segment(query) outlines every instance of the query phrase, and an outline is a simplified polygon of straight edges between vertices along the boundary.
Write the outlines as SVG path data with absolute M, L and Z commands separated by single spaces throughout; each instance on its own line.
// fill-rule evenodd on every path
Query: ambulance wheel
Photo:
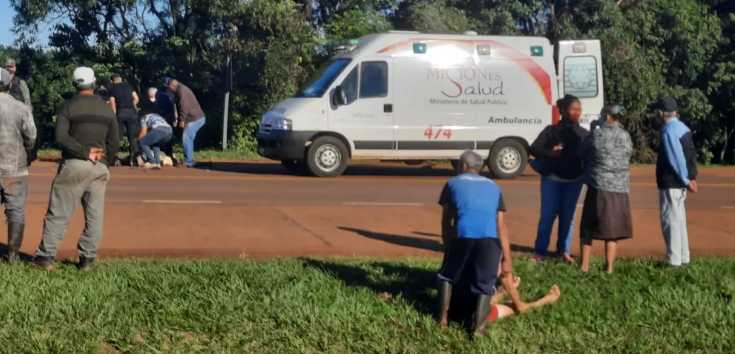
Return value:
M 307 161 L 309 171 L 316 177 L 335 177 L 341 175 L 347 167 L 349 160 L 349 152 L 343 143 L 337 138 L 329 136 L 324 136 L 316 139 L 312 144 L 307 153 L 308 160 Z
M 528 157 L 527 156 L 526 150 L 522 144 L 514 140 L 502 140 L 495 143 L 491 149 L 487 163 L 490 171 L 493 176 L 500 179 L 514 179 L 522 175 L 526 167 Z
M 306 172 L 306 165 L 304 161 L 302 160 L 281 160 L 282 165 L 288 172 L 296 174 L 302 174 Z

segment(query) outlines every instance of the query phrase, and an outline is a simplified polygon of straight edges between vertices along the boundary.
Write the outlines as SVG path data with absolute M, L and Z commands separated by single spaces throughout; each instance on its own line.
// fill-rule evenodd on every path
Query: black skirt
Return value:
M 597 240 L 614 241 L 628 239 L 633 237 L 632 224 L 632 220 L 628 193 L 621 193 L 604 191 L 588 187 L 583 207 L 580 229 L 580 238 Z

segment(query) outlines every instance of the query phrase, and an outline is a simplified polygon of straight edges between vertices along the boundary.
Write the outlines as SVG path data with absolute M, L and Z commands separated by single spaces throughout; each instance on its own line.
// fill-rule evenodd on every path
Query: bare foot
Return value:
M 560 297 L 560 290 L 559 288 L 555 283 L 550 289 L 546 296 L 544 298 L 549 301 L 546 303 L 553 303 L 557 301 Z

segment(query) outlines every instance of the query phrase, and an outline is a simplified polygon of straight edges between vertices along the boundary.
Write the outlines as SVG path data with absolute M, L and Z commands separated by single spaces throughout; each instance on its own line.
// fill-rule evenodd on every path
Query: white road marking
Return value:
M 222 201 L 212 200 L 143 200 L 142 203 L 153 204 L 222 204 Z
M 722 209 L 735 209 L 735 206 L 721 206 Z
M 421 203 L 397 203 L 383 202 L 385 203 L 377 202 L 346 202 L 341 204 L 344 204 L 342 205 L 359 206 L 406 206 L 419 207 L 424 205 Z

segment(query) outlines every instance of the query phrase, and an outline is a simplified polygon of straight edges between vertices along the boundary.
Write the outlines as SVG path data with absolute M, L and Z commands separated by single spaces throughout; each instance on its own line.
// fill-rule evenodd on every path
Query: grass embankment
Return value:
M 328 260 L 274 260 L 266 261 L 220 260 L 186 261 L 103 261 L 93 272 L 83 272 L 64 264 L 54 274 L 24 266 L 0 266 L 0 319 L 0 339 L 3 353 L 89 353 L 104 352 L 123 353 L 468 353 L 735 353 L 735 259 L 700 259 L 687 269 L 676 270 L 660 269 L 657 262 L 640 260 L 621 261 L 612 277 L 598 271 L 584 276 L 570 266 L 552 263 L 537 265 L 518 260 L 515 272 L 523 278 L 521 292 L 527 300 L 541 296 L 555 282 L 561 287 L 562 297 L 557 304 L 492 324 L 489 337 L 470 342 L 461 329 L 439 330 L 431 320 L 435 296 L 434 283 L 438 261 Z
M 264 159 L 255 152 L 244 150 L 232 150 L 224 151 L 211 149 L 213 150 L 203 150 L 195 152 L 195 158 L 199 160 L 230 160 L 234 161 L 243 160 L 257 160 Z M 52 149 L 43 149 L 39 151 L 38 155 L 44 159 L 53 158 L 60 158 L 61 154 L 60 150 Z M 183 156 L 183 150 L 179 149 L 175 149 L 174 152 L 178 157 Z M 127 155 L 127 150 L 123 150 L 120 154 Z

